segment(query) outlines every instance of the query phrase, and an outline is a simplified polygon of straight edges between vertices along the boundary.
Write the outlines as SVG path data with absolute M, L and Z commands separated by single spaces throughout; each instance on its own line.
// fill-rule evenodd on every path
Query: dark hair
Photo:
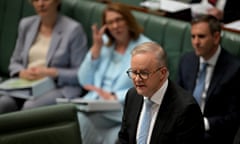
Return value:
M 140 33 L 144 32 L 143 31 L 143 28 L 138 24 L 135 18 L 132 14 L 128 6 L 125 5 L 121 3 L 111 3 L 109 4 L 108 4 L 103 13 L 102 18 L 102 23 L 103 25 L 106 24 L 106 13 L 109 11 L 113 11 L 118 13 L 123 16 L 123 18 L 127 24 L 128 26 L 131 38 L 133 38 L 135 40 L 139 37 Z M 107 36 L 108 34 L 109 40 L 108 45 L 112 45 L 114 40 L 114 38 L 107 29 L 106 31 Z
M 217 32 L 221 33 L 221 27 L 222 29 L 221 23 L 217 18 L 211 15 L 201 15 L 197 17 L 192 20 L 191 25 L 193 25 L 201 22 L 205 22 L 209 24 L 209 27 L 211 34 L 215 34 L 213 33 Z

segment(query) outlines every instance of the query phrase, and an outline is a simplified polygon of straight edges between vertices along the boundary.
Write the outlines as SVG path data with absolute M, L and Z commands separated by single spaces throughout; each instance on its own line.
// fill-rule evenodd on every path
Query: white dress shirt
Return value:
M 155 93 L 154 94 L 151 98 L 150 100 L 154 103 L 152 107 L 152 119 L 150 125 L 149 132 L 147 140 L 147 144 L 151 143 L 150 142 L 152 131 L 154 127 L 155 121 L 160 107 L 165 93 L 168 85 L 168 80 L 166 80 L 161 88 Z M 140 128 L 140 125 L 142 122 L 143 117 L 142 112 L 144 108 L 144 106 L 141 111 L 140 117 L 137 130 L 137 135 L 136 139 L 138 140 Z M 146 98 L 148 97 L 144 97 L 144 99 Z
M 219 46 L 216 52 L 210 59 L 206 61 L 201 57 L 200 58 L 200 63 L 204 63 L 204 62 L 208 63 L 207 71 L 206 75 L 205 84 L 204 90 L 202 94 L 202 98 L 200 106 L 202 113 L 204 112 L 205 103 L 208 89 L 210 84 L 213 72 L 219 56 L 221 51 L 221 47 Z M 205 129 L 206 131 L 210 129 L 209 123 L 207 119 L 207 118 L 204 117 L 204 121 Z

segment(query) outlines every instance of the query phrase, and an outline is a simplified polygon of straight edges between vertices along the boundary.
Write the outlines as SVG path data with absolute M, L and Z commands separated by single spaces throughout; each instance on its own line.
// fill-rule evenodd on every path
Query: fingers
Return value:
M 104 90 L 93 85 L 84 85 L 84 89 L 88 90 L 89 91 L 96 91 L 94 92 L 98 93 L 99 96 L 104 99 L 111 100 L 116 99 L 116 97 L 111 94 L 111 93 Z
M 100 88 L 97 87 L 93 85 L 84 85 L 84 89 L 91 91 L 95 91 L 96 92 L 100 95 L 102 95 L 102 94 L 104 91 Z
M 40 79 L 46 76 L 48 76 L 46 72 L 47 72 L 47 68 L 45 67 L 32 67 L 34 68 L 30 68 L 23 71 L 24 76 L 26 79 L 33 80 Z
M 37 79 L 37 76 L 29 71 L 30 70 L 23 70 L 19 73 L 19 77 L 25 79 L 29 80 L 33 80 Z
M 92 25 L 93 40 L 93 44 L 91 48 L 92 55 L 92 59 L 97 59 L 99 57 L 102 45 L 103 45 L 102 35 L 103 35 L 106 29 L 106 26 L 105 25 L 103 26 L 99 29 L 98 29 L 96 24 Z
M 105 25 L 101 27 L 99 33 L 99 34 L 103 35 L 104 34 L 107 27 L 105 26 L 107 25 Z
M 91 85 L 84 85 L 84 89 L 91 91 L 97 91 L 97 88 L 95 86 Z
M 95 25 L 92 25 L 91 29 L 92 29 L 93 34 L 97 34 L 98 32 L 97 24 L 93 24 Z
M 97 24 L 93 24 L 91 28 L 92 28 L 93 34 L 94 34 L 102 36 L 104 33 L 106 29 L 106 25 L 104 25 L 99 29 L 98 30 Z

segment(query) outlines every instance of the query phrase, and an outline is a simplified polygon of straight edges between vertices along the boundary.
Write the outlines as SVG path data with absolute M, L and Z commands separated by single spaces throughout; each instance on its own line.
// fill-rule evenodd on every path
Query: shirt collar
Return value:
M 156 91 L 150 99 L 150 100 L 156 104 L 160 105 L 161 104 L 165 93 L 168 85 L 168 78 L 163 84 L 161 88 Z
M 220 54 L 221 50 L 221 48 L 219 45 L 218 48 L 214 55 L 208 60 L 206 61 L 202 58 L 204 57 L 200 57 L 200 63 L 205 63 L 206 62 L 211 66 L 215 66 L 218 58 Z

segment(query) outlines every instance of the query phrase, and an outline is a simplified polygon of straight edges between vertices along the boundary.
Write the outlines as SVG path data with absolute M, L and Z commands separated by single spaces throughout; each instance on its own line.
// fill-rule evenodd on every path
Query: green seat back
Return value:
M 146 26 L 148 22 L 149 16 L 148 14 L 137 11 L 132 11 L 133 16 L 135 17 L 137 22 L 144 28 L 146 27 L 144 26 Z
M 232 54 L 238 57 L 239 59 L 240 57 L 240 34 L 227 31 L 223 31 L 222 36 L 221 43 L 223 48 L 224 48 Z
M 168 23 L 165 29 L 164 39 L 162 45 L 168 55 L 168 64 L 170 72 L 170 79 L 175 80 L 178 67 L 179 61 L 181 54 L 185 33 L 187 29 L 187 23 L 181 21 L 170 19 L 169 19 Z
M 113 2 L 118 2 L 130 5 L 135 6 L 139 6 L 141 5 L 139 4 L 145 0 L 110 0 Z
M 166 25 L 167 25 L 168 21 L 167 19 L 159 16 L 151 15 L 149 18 L 147 25 L 144 28 L 144 33 L 150 38 L 154 41 L 160 44 L 161 46 L 163 43 L 164 37 Z
M 16 39 L 17 38 L 18 24 L 21 17 L 22 4 L 22 0 L 5 0 L 4 7 L 4 15 L 1 19 L 1 24 L 0 43 L 0 59 L 1 57 L 0 66 L 0 75 L 4 77 L 9 77 L 8 67 L 10 60 L 10 58 L 15 47 Z
M 88 46 L 90 47 L 92 44 L 92 34 L 91 25 L 94 23 L 99 21 L 100 18 L 101 20 L 102 11 L 98 11 L 98 13 L 95 12 L 95 9 L 99 10 L 103 8 L 104 4 L 99 3 L 91 1 L 85 0 L 80 0 L 76 5 L 74 9 L 73 16 L 73 18 L 80 22 L 82 25 L 87 35 L 88 41 Z M 93 19 L 93 17 L 95 18 L 97 19 Z M 99 8 L 96 7 L 100 6 L 99 7 Z M 94 15 L 95 14 L 97 15 Z
M 4 114 L 0 115 L 0 143 L 3 144 L 81 144 L 80 130 L 78 122 L 76 109 L 75 105 L 69 104 L 60 104 L 58 105 L 48 106 L 36 108 L 34 109 L 26 110 Z

